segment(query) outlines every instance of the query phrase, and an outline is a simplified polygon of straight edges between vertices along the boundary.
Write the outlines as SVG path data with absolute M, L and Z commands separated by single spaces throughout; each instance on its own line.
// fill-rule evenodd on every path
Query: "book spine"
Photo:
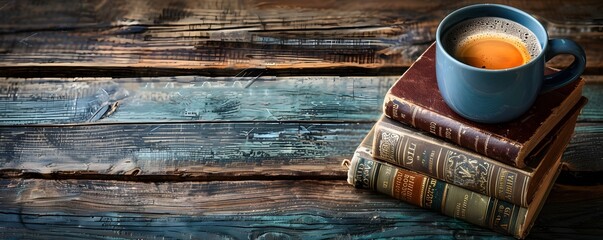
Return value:
M 502 164 L 439 139 L 423 134 L 412 131 L 404 127 L 399 127 L 382 121 L 376 125 L 373 143 L 373 157 L 404 168 L 423 173 L 452 184 L 486 195 L 490 196 L 525 207 L 528 205 L 527 192 L 531 177 L 524 171 Z
M 392 119 L 422 130 L 448 140 L 458 145 L 472 150 L 482 155 L 484 155 L 506 164 L 521 168 L 525 167 L 524 162 L 517 159 L 520 152 L 521 146 L 510 142 L 461 123 L 435 113 L 429 110 L 399 98 L 387 95 L 385 98 L 383 110 L 384 114 Z
M 388 195 L 414 205 L 440 212 L 445 215 L 466 221 L 499 232 L 516 236 L 520 236 L 520 228 L 524 224 L 527 209 L 522 207 L 461 188 L 422 174 L 400 168 L 355 154 L 352 160 L 348 174 L 350 183 L 356 187 L 374 190 Z

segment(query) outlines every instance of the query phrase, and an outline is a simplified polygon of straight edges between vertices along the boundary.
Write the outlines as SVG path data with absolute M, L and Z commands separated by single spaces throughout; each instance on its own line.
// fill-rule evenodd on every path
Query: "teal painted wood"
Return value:
M 98 238 L 173 238 L 177 239 L 200 238 L 254 239 L 261 238 L 296 239 L 333 239 L 406 237 L 416 239 L 447 239 L 454 238 L 513 239 L 473 225 L 413 206 L 383 195 L 351 187 L 344 180 L 334 181 L 258 181 L 162 182 L 152 183 L 94 180 L 68 180 L 54 181 L 35 179 L 0 179 L 0 203 L 2 207 L 0 214 L 0 237 L 5 238 Z M 603 192 L 600 186 L 577 188 L 557 186 L 553 190 L 528 239 L 597 239 L 602 232 L 601 211 L 592 211 L 602 204 Z
M 373 122 L 340 122 L 292 121 L 287 122 L 265 121 L 244 122 L 202 122 L 126 124 L 100 124 L 64 126 L 0 126 L 0 176 L 22 176 L 26 174 L 51 174 L 55 176 L 83 178 L 104 177 L 120 179 L 124 175 L 152 176 L 182 179 L 232 179 L 236 177 L 251 179 L 289 178 L 296 176 L 307 178 L 314 177 L 344 178 L 345 172 L 339 166 L 341 160 L 350 156 L 372 126 Z M 599 124 L 579 123 L 575 135 L 563 157 L 566 167 L 570 172 L 593 171 L 603 171 L 603 154 L 599 144 L 603 138 L 603 132 Z
M 346 173 L 338 166 L 343 158 L 350 158 L 355 148 L 372 126 L 373 122 L 360 123 L 303 121 L 299 122 L 216 122 L 156 124 L 124 124 L 30 127 L 0 127 L 0 170 L 6 176 L 16 173 L 66 174 L 72 177 L 86 177 L 86 174 L 127 175 L 166 175 L 205 179 L 242 177 L 267 178 L 271 176 L 334 176 L 343 177 Z
M 580 124 L 576 127 L 574 136 L 564 154 L 563 158 L 566 163 L 566 169 L 570 171 L 581 171 L 594 172 L 603 170 L 603 153 L 601 153 L 601 143 L 603 143 L 603 124 L 598 122 L 594 123 L 588 123 Z
M 83 121 L 102 114 L 102 106 L 108 106 L 117 101 L 122 102 L 113 113 L 97 121 L 103 123 L 88 125 L 24 126 L 5 125 L 0 128 L 0 167 L 4 174 L 25 173 L 60 173 L 72 176 L 102 174 L 117 176 L 127 174 L 183 176 L 202 179 L 232 177 L 237 172 L 250 178 L 261 178 L 261 174 L 276 176 L 343 176 L 343 172 L 336 167 L 341 159 L 348 158 L 380 113 L 381 97 L 395 77 L 297 77 L 257 78 L 248 88 L 240 87 L 254 78 L 244 81 L 216 78 L 181 77 L 177 78 L 155 78 L 139 82 L 135 79 L 124 79 L 65 82 L 61 80 L 15 80 L 2 85 L 4 111 L 0 111 L 4 124 L 19 122 L 58 123 L 63 119 L 56 116 L 66 116 L 69 121 Z M 567 169 L 572 172 L 589 171 L 603 171 L 603 167 L 599 145 L 603 135 L 599 125 L 601 100 L 600 94 L 601 82 L 591 81 L 585 87 L 584 95 L 591 99 L 582 114 L 575 135 L 564 156 Z M 35 99 L 35 107 L 21 108 L 26 103 L 11 102 L 15 99 Z M 252 170 L 245 169 L 249 164 L 256 165 Z M 60 110 L 48 109 L 52 105 Z M 186 115 L 186 110 L 196 114 Z
M 5 125 L 22 124 L 51 123 L 61 124 L 62 123 L 83 123 L 95 120 L 97 115 L 101 115 L 107 111 L 110 101 L 114 101 L 109 94 L 116 96 L 117 86 L 107 81 L 102 81 L 91 83 L 80 83 L 74 80 L 67 81 L 55 79 L 34 80 L 28 79 L 6 79 L 0 82 L 0 124 Z
M 177 121 L 247 121 L 330 120 L 353 121 L 375 121 L 379 116 L 386 91 L 399 76 L 361 77 L 313 76 L 283 77 L 261 76 L 262 71 L 244 71 L 234 77 L 208 77 L 190 76 L 154 78 L 82 79 L 10 79 L 0 82 L 0 125 L 27 124 L 56 124 L 93 122 L 154 122 Z
M 585 86 L 583 91 L 583 95 L 589 99 L 589 101 L 582 111 L 578 119 L 579 122 L 603 122 L 603 75 L 598 75 L 596 76 L 586 76 L 586 79 L 594 81 L 587 82 Z
M 252 239 L 265 238 L 292 239 L 310 239 L 374 237 L 412 237 L 423 239 L 476 236 L 497 239 L 506 238 L 490 231 L 405 204 L 400 201 L 366 191 L 357 190 L 342 181 L 264 181 L 156 183 L 81 181 L 7 180 L 3 179 L 0 191 L 4 197 L 0 199 L 3 209 L 0 213 L 0 225 L 3 230 L 0 234 L 1 238 L 23 237 L 40 238 L 66 236 L 75 238 L 81 236 L 127 238 L 172 238 L 176 239 L 201 238 Z
M 18 89 L 30 91 L 34 104 L 22 95 L 0 99 L 0 122 L 1 175 L 12 179 L 0 179 L 0 238 L 73 238 L 272 238 L 336 238 L 405 237 L 423 239 L 476 238 L 504 238 L 483 229 L 410 206 L 388 197 L 350 188 L 342 181 L 282 181 L 278 179 L 344 179 L 345 171 L 340 168 L 339 161 L 350 154 L 378 116 L 378 111 L 369 107 L 382 99 L 373 96 L 384 89 L 373 89 L 376 81 L 362 84 L 362 93 L 375 90 L 362 98 L 339 78 L 331 81 L 332 77 L 298 78 L 239 76 L 244 90 L 231 88 L 231 78 L 192 79 L 188 77 L 129 79 L 58 79 L 50 80 L 30 79 Z M 439 19 L 451 10 L 474 1 L 453 3 L 393 1 L 383 4 L 349 1 L 343 6 L 337 1 L 146 1 L 113 2 L 96 0 L 73 2 L 31 0 L 0 3 L 0 67 L 0 76 L 26 77 L 103 76 L 113 77 L 136 67 L 130 75 L 181 72 L 198 75 L 240 71 L 250 67 L 277 69 L 282 73 L 317 68 L 348 67 L 377 68 L 408 66 L 429 42 Z M 599 186 L 573 189 L 556 187 L 530 236 L 535 239 L 574 238 L 601 238 L 601 190 Z M 535 13 L 545 21 L 553 37 L 571 36 L 586 46 L 590 72 L 599 73 L 603 57 L 596 19 L 600 19 L 600 1 L 584 1 L 553 5 L 547 1 L 503 1 Z M 592 99 L 581 116 L 575 139 L 566 153 L 566 162 L 572 171 L 600 171 L 600 88 L 587 86 L 584 94 Z M 13 126 L 26 123 L 84 123 L 89 120 L 101 125 L 44 126 Z M 212 89 L 187 91 L 181 82 L 208 81 Z M 78 178 L 144 180 L 153 182 L 128 182 L 93 180 L 57 180 L 65 177 Z M 16 79 L 1 79 L 0 94 L 11 94 L 4 84 Z M 167 180 L 217 180 L 206 182 L 161 182 Z M 24 179 L 18 177 L 46 177 L 54 180 Z M 125 175 L 149 176 L 147 178 L 118 178 Z M 566 60 L 556 61 L 553 66 L 563 65 Z M 278 100 L 268 106 L 265 99 Z M 285 103 L 295 107 L 287 110 Z
M 261 76 L 262 71 L 242 71 L 237 77 L 208 77 L 192 76 L 141 78 L 37 79 L 20 79 L 10 78 L 0 82 L 0 125 L 39 124 L 56 124 L 98 122 L 110 123 L 196 121 L 276 121 L 305 120 L 376 121 L 380 115 L 384 96 L 389 88 L 399 76 L 353 77 L 321 76 L 307 76 L 285 77 Z M 590 99 L 579 118 L 579 122 L 592 122 L 603 121 L 603 115 L 601 111 L 603 104 L 603 82 L 594 80 L 588 82 L 584 89 L 584 96 Z

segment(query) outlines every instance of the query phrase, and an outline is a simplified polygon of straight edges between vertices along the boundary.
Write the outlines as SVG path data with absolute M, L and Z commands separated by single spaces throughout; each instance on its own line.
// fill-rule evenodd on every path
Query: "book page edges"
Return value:
M 582 97 L 582 92 L 585 81 L 582 77 L 576 81 L 580 81 L 576 88 L 564 101 L 559 108 L 554 109 L 554 111 L 541 125 L 556 125 L 563 117 L 559 118 L 558 116 L 560 112 L 566 114 L 570 113 L 572 108 L 577 105 Z M 547 136 L 548 132 L 541 131 L 537 131 L 527 142 L 527 144 L 522 146 L 519 151 L 517 158 L 523 161 L 531 152 L 538 144 L 541 141 Z M 552 127 L 548 128 L 552 130 Z M 543 127 L 538 129 L 544 129 Z
M 555 137 L 547 147 L 546 152 L 535 169 L 532 176 L 534 181 L 530 182 L 530 186 L 526 189 L 530 190 L 526 193 L 528 198 L 529 199 L 533 199 L 538 186 L 542 182 L 544 177 L 542 172 L 546 169 L 550 169 L 552 164 L 551 161 L 547 161 L 546 158 L 556 158 L 562 155 L 570 142 L 573 135 L 577 120 L 581 110 L 586 104 L 589 101 L 584 96 L 580 100 L 562 121 L 566 121 L 563 123 L 559 123 L 556 127 L 561 128 L 557 131 L 554 131 L 549 134 L 555 134 Z
M 542 208 L 543 207 L 550 192 L 553 187 L 558 176 L 561 171 L 561 155 L 557 161 L 555 165 L 551 169 L 551 170 L 543 180 L 541 186 L 534 196 L 532 203 L 527 208 L 523 223 L 519 227 L 518 234 L 514 237 L 521 239 L 525 238 L 529 233 L 535 222 Z

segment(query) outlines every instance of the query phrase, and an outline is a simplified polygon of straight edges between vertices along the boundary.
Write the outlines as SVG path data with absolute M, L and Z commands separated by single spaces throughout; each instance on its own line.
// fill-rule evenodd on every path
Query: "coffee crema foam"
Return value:
M 466 20 L 454 26 L 446 32 L 443 38 L 443 44 L 445 49 L 452 55 L 460 61 L 478 68 L 501 69 L 519 66 L 525 64 L 531 59 L 539 55 L 541 51 L 539 42 L 534 33 L 522 25 L 507 19 L 495 17 L 480 17 Z

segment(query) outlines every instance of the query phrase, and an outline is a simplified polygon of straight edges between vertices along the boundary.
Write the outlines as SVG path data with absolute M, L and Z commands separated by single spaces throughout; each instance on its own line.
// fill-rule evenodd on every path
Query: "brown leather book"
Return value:
M 463 220 L 492 230 L 519 238 L 525 238 L 536 220 L 561 169 L 561 157 L 572 135 L 580 109 L 584 106 L 587 99 L 583 98 L 561 122 L 559 134 L 549 145 L 541 156 L 547 164 L 541 168 L 541 179 L 534 188 L 533 199 L 527 206 L 522 206 L 476 191 L 437 178 L 430 174 L 411 170 L 374 158 L 375 152 L 379 146 L 373 143 L 378 128 L 376 124 L 356 150 L 351 160 L 344 160 L 344 165 L 348 167 L 348 183 L 358 188 L 370 189 L 393 197 L 417 206 L 435 211 L 454 218 Z M 499 181 L 496 179 L 490 179 L 488 181 Z
M 482 124 L 468 120 L 453 112 L 445 103 L 438 89 L 435 71 L 435 47 L 433 43 L 393 85 L 385 96 L 383 111 L 387 117 L 440 137 L 458 145 L 506 164 L 521 168 L 525 167 L 525 159 L 528 155 L 579 100 L 582 94 L 584 80 L 580 79 L 556 90 L 541 94 L 528 112 L 517 119 L 501 124 Z M 555 71 L 551 69 L 546 69 L 547 74 Z
M 348 166 L 348 183 L 357 188 L 368 189 L 396 198 L 410 204 L 437 212 L 447 216 L 462 220 L 501 233 L 511 235 L 517 238 L 525 238 L 536 220 L 540 210 L 544 204 L 560 170 L 561 164 L 560 158 L 555 159 L 554 164 L 546 174 L 542 184 L 536 193 L 534 201 L 527 208 L 516 205 L 485 195 L 468 190 L 439 180 L 426 175 L 382 162 L 371 157 L 369 148 L 358 147 L 351 161 L 344 161 L 344 165 Z
M 575 128 L 576 120 L 580 110 L 586 103 L 587 99 L 583 97 L 581 101 L 559 122 L 528 158 L 526 162 L 528 166 L 523 169 L 510 166 L 443 140 L 426 132 L 415 129 L 385 117 L 381 118 L 374 126 L 374 133 L 372 157 L 407 169 L 423 173 L 427 175 L 481 194 L 494 197 L 507 202 L 525 207 L 530 204 L 542 180 L 556 159 L 550 155 L 560 155 L 562 150 L 569 143 Z

